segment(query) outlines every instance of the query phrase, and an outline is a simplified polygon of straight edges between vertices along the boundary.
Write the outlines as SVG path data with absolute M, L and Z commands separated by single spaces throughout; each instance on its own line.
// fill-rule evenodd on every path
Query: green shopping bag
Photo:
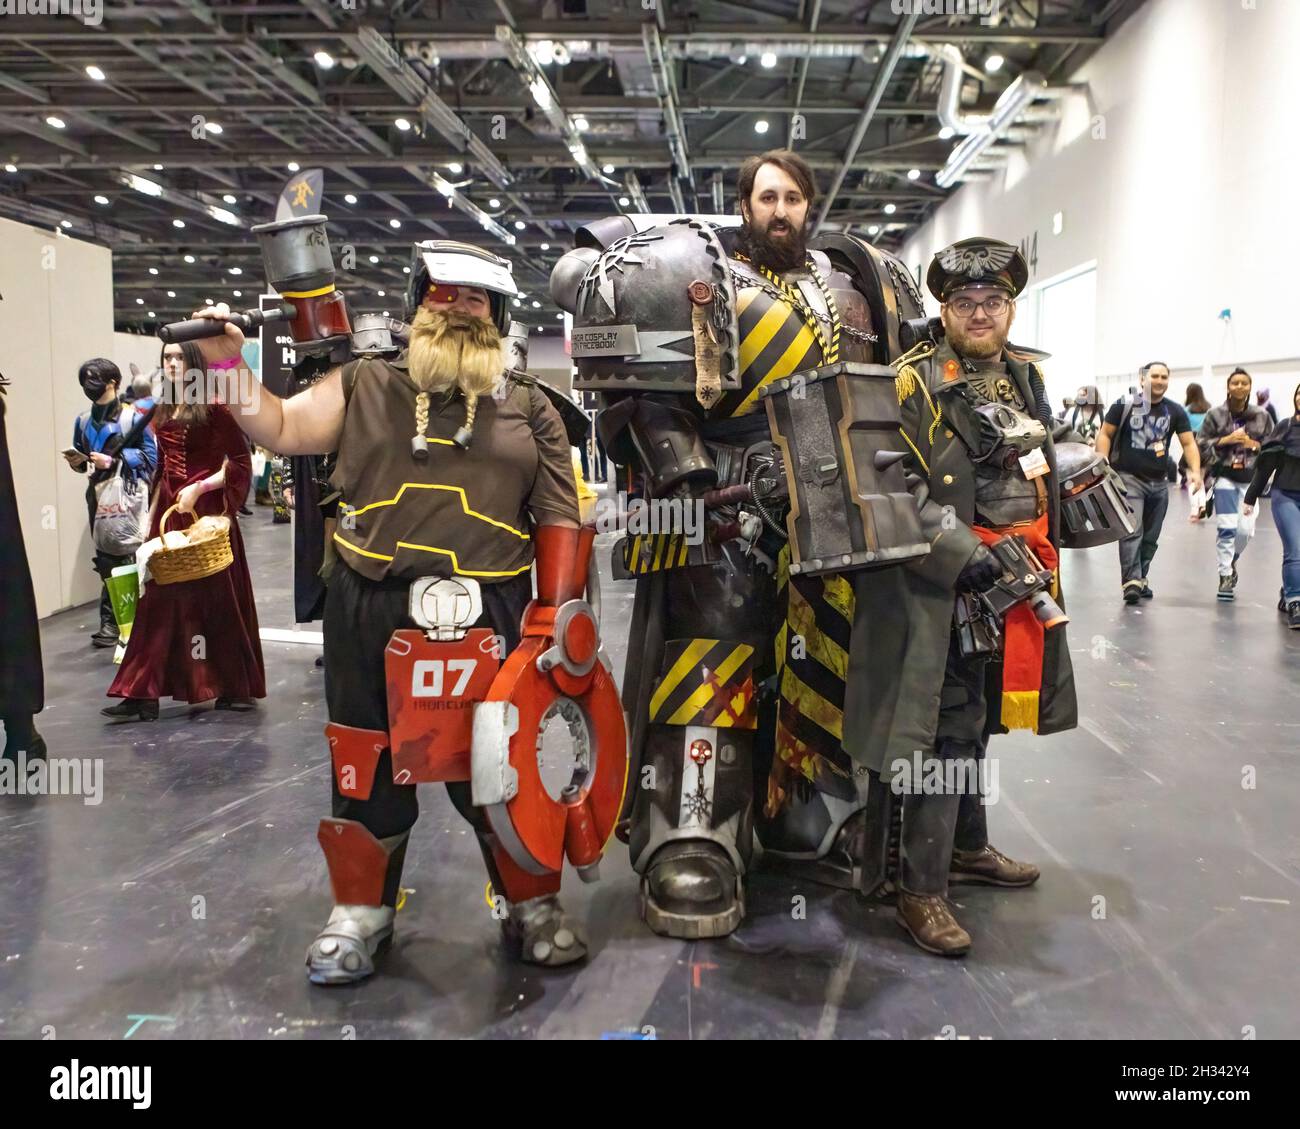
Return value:
M 114 664 L 120 664 L 125 653 L 135 615 L 138 598 L 139 571 L 135 563 L 114 568 L 106 582 L 119 632 L 119 640 L 114 655 Z

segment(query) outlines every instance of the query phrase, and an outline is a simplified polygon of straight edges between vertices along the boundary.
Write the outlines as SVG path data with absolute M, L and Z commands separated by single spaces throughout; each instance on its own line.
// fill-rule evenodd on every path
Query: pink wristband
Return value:
M 228 358 L 223 360 L 212 362 L 208 366 L 210 370 L 226 370 L 242 366 L 244 362 L 241 354 L 234 357 Z

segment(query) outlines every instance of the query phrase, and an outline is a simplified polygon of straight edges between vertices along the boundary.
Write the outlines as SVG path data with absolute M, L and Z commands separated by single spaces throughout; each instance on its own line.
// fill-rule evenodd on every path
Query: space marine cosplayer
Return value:
M 643 918 L 656 933 L 685 938 L 725 936 L 740 924 L 755 832 L 768 859 L 811 868 L 820 879 L 851 887 L 866 788 L 840 744 L 841 711 L 854 598 L 849 580 L 827 570 L 889 565 L 927 551 L 894 454 L 877 464 L 878 438 L 896 446 L 897 408 L 888 356 L 897 350 L 900 318 L 920 314 L 920 298 L 900 264 L 853 237 L 835 234 L 808 250 L 802 234 L 815 190 L 808 168 L 792 154 L 777 152 L 749 161 L 741 173 L 742 227 L 696 218 L 613 217 L 585 226 L 552 275 L 552 297 L 574 315 L 575 387 L 602 394 L 597 430 L 629 491 L 642 499 L 704 508 L 703 537 L 682 529 L 632 529 L 616 550 L 615 571 L 637 580 L 623 695 L 631 729 L 635 786 L 628 834 Z M 839 549 L 818 557 L 822 536 Z M 801 544 L 788 549 L 792 528 Z
M 915 495 L 932 552 L 903 569 L 857 581 L 856 627 L 871 633 L 871 646 L 853 649 L 845 708 L 845 744 L 854 757 L 902 798 L 897 918 L 921 948 L 951 957 L 965 953 L 972 943 L 945 901 L 949 881 L 1023 888 L 1038 880 L 1038 868 L 1011 860 L 990 844 L 982 790 L 988 735 L 1015 729 L 1054 734 L 1077 725 L 1077 705 L 1058 582 L 1059 549 L 1117 541 L 1131 521 L 1116 479 L 1096 453 L 1082 443 L 1053 443 L 1053 420 L 1039 365 L 1045 354 L 1006 344 L 1016 298 L 1027 283 L 1028 268 L 1018 249 L 992 239 L 963 240 L 935 255 L 926 284 L 943 308 L 936 334 L 895 360 L 908 485 Z
M 265 393 L 239 421 L 257 441 L 290 453 L 337 451 L 330 485 L 340 495 L 323 624 L 333 811 L 318 833 L 336 904 L 306 957 L 312 982 L 349 983 L 373 973 L 375 952 L 392 934 L 404 856 L 417 813 L 416 783 L 445 781 L 452 802 L 474 828 L 491 881 L 491 905 L 525 962 L 564 965 L 587 954 L 582 929 L 565 914 L 557 896 L 566 857 L 589 882 L 617 819 L 626 778 L 626 737 L 621 709 L 592 608 L 585 600 L 594 527 L 580 528 L 568 430 L 546 391 L 528 375 L 508 368 L 503 333 L 515 288 L 509 262 L 466 243 L 427 241 L 414 246 L 408 295 L 409 345 L 391 360 L 370 348 L 289 401 Z M 257 228 L 271 283 L 299 309 L 293 333 L 312 332 L 310 302 L 333 282 L 323 217 L 305 217 Z M 554 788 L 541 774 L 540 737 L 553 716 L 575 736 L 571 776 Z M 219 370 L 229 336 L 203 343 Z M 334 311 L 331 329 L 341 338 L 346 318 Z

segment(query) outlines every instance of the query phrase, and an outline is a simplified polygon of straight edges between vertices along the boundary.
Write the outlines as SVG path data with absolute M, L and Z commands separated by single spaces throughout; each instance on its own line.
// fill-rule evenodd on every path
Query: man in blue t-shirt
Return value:
M 1168 365 L 1153 361 L 1141 369 L 1141 390 L 1130 399 L 1117 400 L 1108 410 L 1095 448 L 1117 468 L 1127 488 L 1127 501 L 1135 516 L 1135 533 L 1118 542 L 1124 601 L 1130 605 L 1153 596 L 1147 578 L 1167 510 L 1170 449 L 1176 437 L 1186 459 L 1192 489 L 1201 490 L 1200 456 L 1185 408 L 1165 398 L 1170 376 Z

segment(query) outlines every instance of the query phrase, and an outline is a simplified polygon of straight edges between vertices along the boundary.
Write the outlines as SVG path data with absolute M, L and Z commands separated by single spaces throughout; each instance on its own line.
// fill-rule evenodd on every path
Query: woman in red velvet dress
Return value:
M 202 403 L 202 397 L 184 393 L 190 379 L 203 377 L 204 361 L 196 346 L 168 344 L 162 354 L 165 388 L 152 421 L 159 450 L 159 467 L 155 476 L 149 537 L 157 537 L 162 516 L 176 502 L 179 510 L 168 520 L 168 530 L 184 529 L 199 516 L 224 514 L 232 518 L 230 533 L 234 561 L 227 569 L 203 579 L 166 585 L 148 582 L 140 600 L 123 662 L 107 694 L 125 700 L 101 712 L 116 719 L 153 720 L 158 717 L 158 699 L 164 695 L 191 703 L 216 699 L 216 709 L 252 709 L 253 699 L 265 697 L 265 677 L 253 591 L 236 514 L 248 490 L 251 474 L 250 449 L 227 407 Z

